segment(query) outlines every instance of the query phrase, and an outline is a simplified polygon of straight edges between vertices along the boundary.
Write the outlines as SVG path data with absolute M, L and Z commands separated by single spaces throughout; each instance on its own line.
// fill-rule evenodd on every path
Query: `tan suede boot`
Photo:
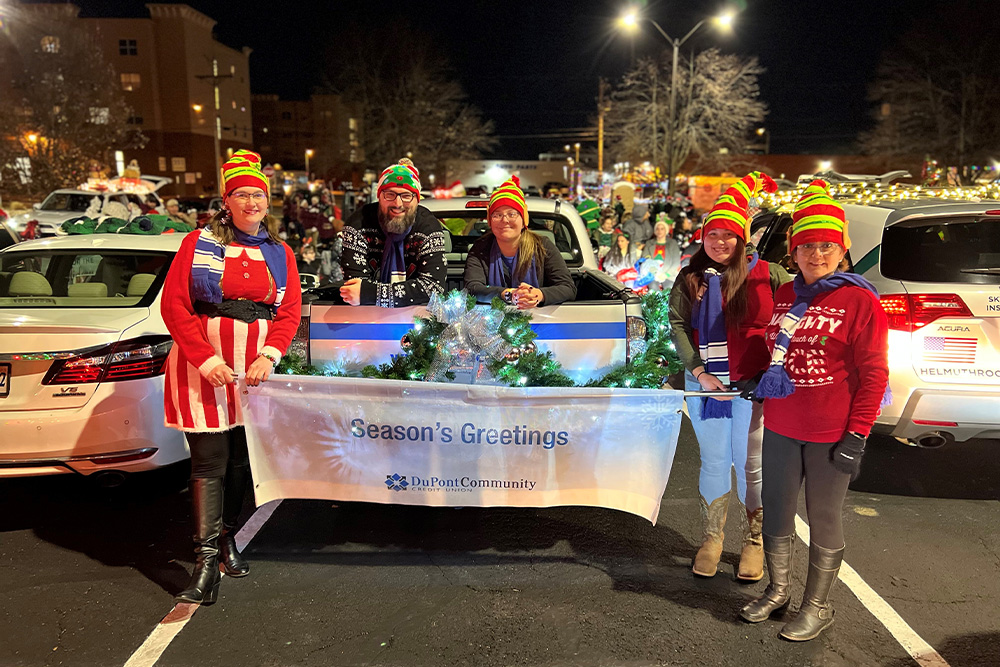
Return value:
M 741 504 L 745 517 L 743 543 L 737 578 L 744 581 L 760 581 L 763 576 L 764 556 L 762 534 L 763 507 L 759 508 L 753 511 L 749 511 Z
M 712 501 L 710 505 L 704 497 L 700 497 L 703 532 L 702 543 L 694 559 L 692 570 L 694 574 L 704 577 L 712 577 L 717 573 L 718 565 L 723 549 L 724 534 L 723 530 L 727 516 L 729 495 L 728 493 Z

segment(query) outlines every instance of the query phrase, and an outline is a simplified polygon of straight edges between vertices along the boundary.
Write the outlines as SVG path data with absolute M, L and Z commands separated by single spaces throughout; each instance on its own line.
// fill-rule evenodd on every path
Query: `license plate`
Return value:
M 7 363 L 0 363 L 0 398 L 4 398 L 8 396 L 10 391 L 11 371 L 11 364 Z

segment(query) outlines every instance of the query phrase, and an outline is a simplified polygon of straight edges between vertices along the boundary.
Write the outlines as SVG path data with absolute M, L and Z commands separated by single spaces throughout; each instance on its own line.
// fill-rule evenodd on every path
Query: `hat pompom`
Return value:
M 520 188 L 520 186 L 521 186 L 519 177 L 516 175 L 511 175 L 510 179 L 514 184 Z
M 397 164 L 413 167 L 415 166 L 413 162 L 408 158 L 404 157 L 399 160 Z
M 777 191 L 778 187 L 776 182 L 771 177 L 764 173 L 760 173 L 762 181 L 762 191 L 768 193 L 773 193 Z

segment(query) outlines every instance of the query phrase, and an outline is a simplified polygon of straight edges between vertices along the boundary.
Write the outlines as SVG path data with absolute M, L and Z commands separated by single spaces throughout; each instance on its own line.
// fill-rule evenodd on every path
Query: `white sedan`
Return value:
M 0 252 L 0 477 L 66 474 L 99 475 L 108 483 L 119 482 L 124 474 L 148 470 L 178 462 L 190 456 L 182 434 L 163 425 L 163 366 L 172 342 L 160 315 L 160 292 L 168 268 L 184 236 L 180 234 L 153 236 L 101 234 L 59 237 L 22 242 Z

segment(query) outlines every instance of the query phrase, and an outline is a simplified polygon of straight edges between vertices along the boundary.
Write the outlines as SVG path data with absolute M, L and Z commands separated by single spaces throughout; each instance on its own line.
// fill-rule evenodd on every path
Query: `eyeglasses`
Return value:
M 797 248 L 807 255 L 811 255 L 814 251 L 818 251 L 822 255 L 826 256 L 832 254 L 839 246 L 839 244 L 831 242 L 825 242 L 821 243 L 806 243 L 798 245 Z
M 252 193 L 238 192 L 230 195 L 239 202 L 244 204 L 251 200 L 256 204 L 261 204 L 267 200 L 267 196 L 263 193 Z
M 388 202 L 392 202 L 398 199 L 403 203 L 410 203 L 415 198 L 416 194 L 408 192 L 400 193 L 388 190 L 386 190 L 381 193 L 381 197 Z
M 499 222 L 503 221 L 514 222 L 521 220 L 521 214 L 515 211 L 509 211 L 504 213 L 500 212 L 496 212 L 489 216 L 492 222 Z

